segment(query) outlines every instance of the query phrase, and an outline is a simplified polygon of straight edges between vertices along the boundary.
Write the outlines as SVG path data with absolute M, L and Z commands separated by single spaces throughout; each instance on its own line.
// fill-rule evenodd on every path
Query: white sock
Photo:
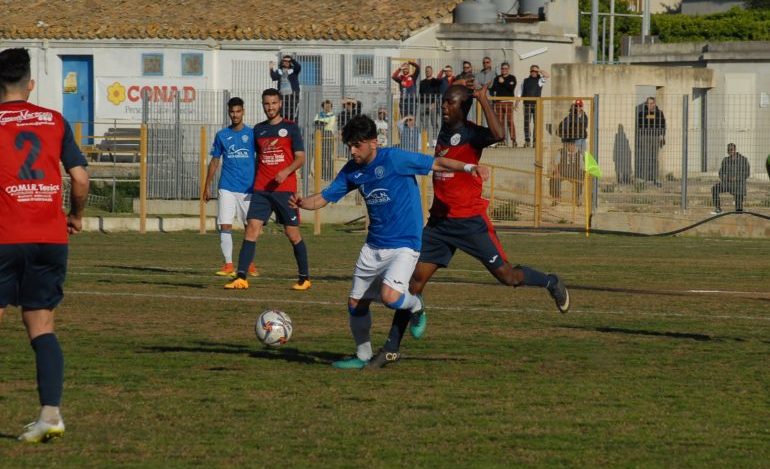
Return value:
M 226 263 L 232 263 L 233 244 L 231 231 L 220 231 L 220 246 Z
M 61 419 L 59 407 L 53 406 L 42 406 L 39 419 L 41 421 L 52 424 L 57 424 Z
M 420 311 L 423 307 L 422 302 L 417 295 L 413 295 L 407 292 L 403 294 L 404 296 L 404 300 L 402 304 L 400 309 L 404 309 L 408 310 L 412 312 L 416 312 Z
M 370 360 L 373 354 L 370 339 L 370 330 L 372 322 L 371 313 L 367 312 L 367 314 L 363 316 L 349 316 L 349 322 L 352 335 L 356 344 L 356 354 L 358 358 L 364 361 Z

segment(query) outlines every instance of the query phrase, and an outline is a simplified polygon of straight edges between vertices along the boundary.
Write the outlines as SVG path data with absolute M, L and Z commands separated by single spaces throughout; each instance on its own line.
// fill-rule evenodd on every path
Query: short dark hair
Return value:
M 322 109 L 326 104 L 332 104 L 332 102 L 331 101 L 327 99 L 328 100 L 324 100 L 321 104 Z
M 12 48 L 0 52 L 0 91 L 6 92 L 8 85 L 15 85 L 30 78 L 31 74 L 30 63 L 30 55 L 26 48 Z
M 500 67 L 506 66 L 510 68 L 510 64 L 507 62 L 502 62 L 500 65 Z
M 347 145 L 351 145 L 359 143 L 363 141 L 375 139 L 377 138 L 377 130 L 375 122 L 372 119 L 365 115 L 358 115 L 349 120 L 342 130 L 342 136 L 343 142 Z
M 468 66 L 472 66 L 472 64 L 468 61 L 463 61 L 462 64 L 463 66 L 468 65 Z
M 232 109 L 234 107 L 238 106 L 243 107 L 244 105 L 244 101 L 239 97 L 233 97 L 229 99 L 227 103 L 228 109 Z
M 282 100 L 282 96 L 278 90 L 274 88 L 268 88 L 263 91 L 261 97 L 264 98 L 267 96 L 276 96 L 281 100 Z

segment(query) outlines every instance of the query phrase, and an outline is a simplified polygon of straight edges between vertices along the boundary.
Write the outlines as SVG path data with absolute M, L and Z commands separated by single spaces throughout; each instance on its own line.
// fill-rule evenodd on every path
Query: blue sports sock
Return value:
M 47 333 L 36 337 L 31 341 L 31 345 L 35 352 L 38 390 L 40 402 L 41 406 L 49 406 L 60 407 L 61 399 L 63 388 L 63 373 L 64 363 L 63 354 L 57 338 L 54 333 Z
M 412 313 L 408 310 L 401 309 L 394 312 L 392 324 L 388 337 L 383 347 L 383 349 L 389 352 L 398 352 L 401 342 L 412 315 Z
M 305 279 L 309 278 L 309 269 L 307 251 L 306 246 L 303 239 L 298 243 L 293 245 L 293 249 L 295 258 L 297 263 L 299 278 L 301 279 Z
M 520 267 L 524 274 L 523 285 L 530 286 L 547 287 L 549 282 L 549 276 L 546 274 L 526 266 L 520 266 Z
M 246 273 L 250 264 L 253 260 L 255 255 L 256 245 L 256 241 L 249 241 L 244 239 L 242 243 L 241 249 L 239 255 L 239 260 L 237 272 L 239 278 L 246 279 Z

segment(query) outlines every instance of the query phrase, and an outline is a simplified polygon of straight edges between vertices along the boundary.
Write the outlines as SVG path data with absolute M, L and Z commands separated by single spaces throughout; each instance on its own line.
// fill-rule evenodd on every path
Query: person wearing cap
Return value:
M 582 99 L 577 99 L 570 107 L 570 111 L 566 117 L 562 120 L 557 129 L 557 134 L 561 139 L 563 143 L 570 141 L 575 143 L 579 152 L 584 153 L 586 146 L 588 118 L 584 110 L 584 104 Z

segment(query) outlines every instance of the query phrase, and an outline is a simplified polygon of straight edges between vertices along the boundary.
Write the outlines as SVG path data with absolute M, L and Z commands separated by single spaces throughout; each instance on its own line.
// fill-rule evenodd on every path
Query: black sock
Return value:
M 239 278 L 246 279 L 246 273 L 250 264 L 254 258 L 256 247 L 256 241 L 249 241 L 244 239 L 242 243 L 241 249 L 239 254 L 238 267 L 237 273 Z
M 520 266 L 524 274 L 523 285 L 530 286 L 547 287 L 549 283 L 549 276 L 546 274 L 526 266 Z
M 293 245 L 293 249 L 298 269 L 299 277 L 300 280 L 304 280 L 309 278 L 309 272 L 308 259 L 306 247 L 304 240 L 300 240 L 300 242 Z
M 35 352 L 38 390 L 40 402 L 41 406 L 49 406 L 60 407 L 61 399 L 63 388 L 63 369 L 64 365 L 63 354 L 56 336 L 54 333 L 47 333 L 36 337 L 31 341 L 31 345 Z
M 388 338 L 385 343 L 383 349 L 389 352 L 396 352 L 399 350 L 400 344 L 412 315 L 411 311 L 401 309 L 394 312 L 394 316 Z

